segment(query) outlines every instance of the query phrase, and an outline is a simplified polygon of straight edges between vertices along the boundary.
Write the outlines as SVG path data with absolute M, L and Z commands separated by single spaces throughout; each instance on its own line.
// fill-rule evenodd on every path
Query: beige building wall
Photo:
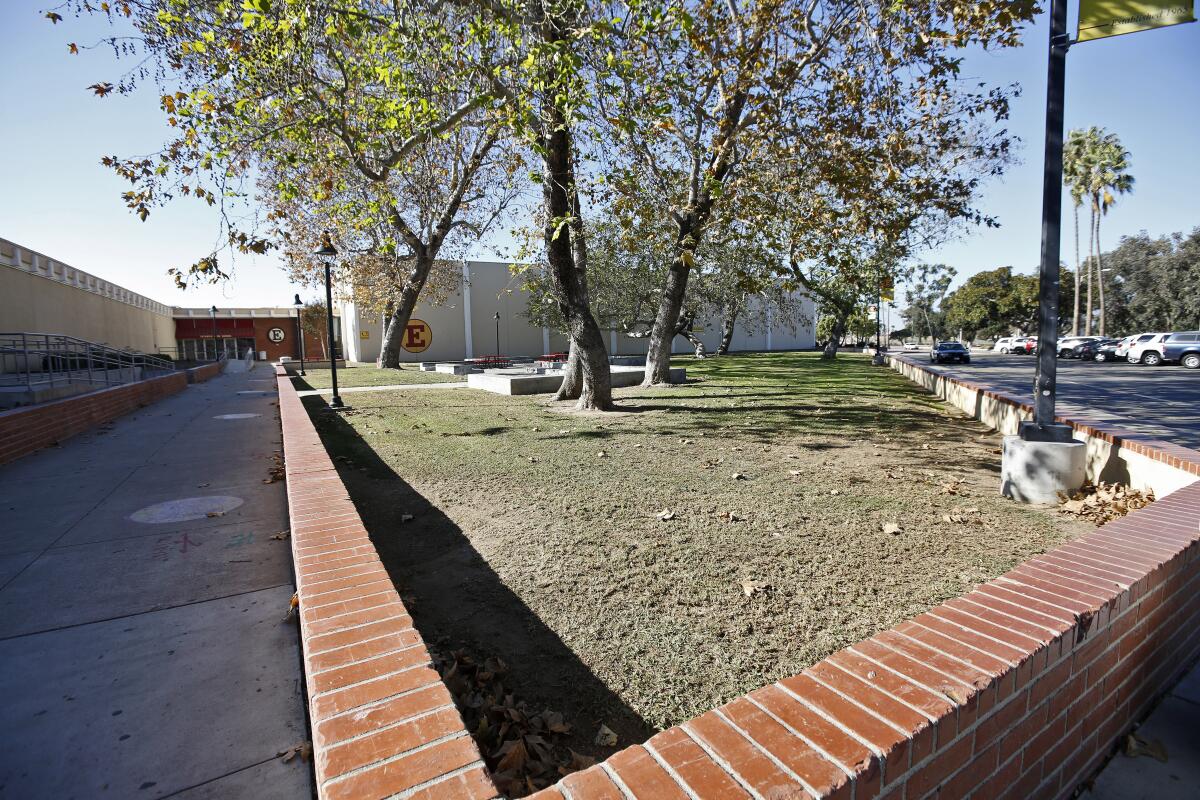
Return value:
M 175 327 L 170 307 L 4 239 L 0 239 L 0 332 L 62 334 L 118 348 L 154 353 L 164 350 L 172 353 L 175 345 Z
M 535 357 L 546 353 L 566 352 L 569 344 L 565 335 L 532 325 L 523 315 L 529 296 L 511 274 L 508 262 L 459 262 L 458 286 L 441 303 L 434 305 L 421 300 L 412 315 L 428 324 L 432 335 L 429 347 L 420 353 L 401 350 L 401 361 L 456 361 L 495 354 L 497 350 L 497 322 L 494 315 L 499 312 L 499 353 L 506 356 Z M 760 325 L 751 333 L 745 325 L 736 326 L 731 349 L 735 351 L 758 351 L 804 349 L 815 347 L 815 316 L 810 302 L 803 320 L 795 329 L 775 323 Z M 350 361 L 374 362 L 379 358 L 383 326 L 382 315 L 358 311 L 352 302 L 343 306 L 343 338 Z M 647 343 L 645 338 L 630 337 L 619 331 L 605 330 L 605 342 L 611 355 L 645 355 Z M 720 320 L 704 320 L 700 337 L 712 352 L 720 343 Z M 674 353 L 691 353 L 692 347 L 684 338 L 678 336 L 674 343 Z M 753 297 L 751 303 L 763 302 Z

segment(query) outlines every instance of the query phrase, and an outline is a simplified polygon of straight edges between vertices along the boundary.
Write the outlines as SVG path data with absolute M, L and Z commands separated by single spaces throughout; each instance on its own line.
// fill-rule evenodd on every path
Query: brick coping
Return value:
M 961 597 L 831 655 L 799 674 L 764 687 L 632 747 L 533 796 L 541 800 L 616 798 L 838 798 L 842 800 L 1068 796 L 1110 754 L 1113 744 L 1200 655 L 1200 485 L 1198 481 L 1145 508 L 1030 560 Z M 280 402 L 314 748 L 320 797 L 492 797 L 496 790 L 383 566 L 290 380 L 280 379 Z
M 385 568 L 285 368 L 276 366 L 283 440 L 292 550 L 299 601 L 300 626 L 318 798 L 333 800 L 367 800 L 375 797 L 484 799 L 499 796 L 485 764 Z
M 1120 425 L 1084 416 L 1068 417 L 1056 414 L 1056 422 L 1068 424 L 1076 431 L 1191 474 L 1200 476 L 1200 451 L 1125 429 Z M 1014 407 L 1031 419 L 1034 411 L 1032 404 L 1023 398 L 986 383 L 966 380 L 950 375 L 937 367 L 919 363 L 907 356 L 889 355 L 888 360 L 905 364 L 932 375 L 952 385 L 957 385 Z

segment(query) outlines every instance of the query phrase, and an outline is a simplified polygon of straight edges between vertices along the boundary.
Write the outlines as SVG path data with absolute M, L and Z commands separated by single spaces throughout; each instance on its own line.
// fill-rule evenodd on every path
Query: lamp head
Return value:
M 321 246 L 318 250 L 314 251 L 314 255 L 323 258 L 331 258 L 337 255 L 338 252 L 332 243 L 329 234 L 323 234 Z
M 303 304 L 299 297 L 297 292 L 294 297 L 293 308 L 299 310 L 303 308 Z

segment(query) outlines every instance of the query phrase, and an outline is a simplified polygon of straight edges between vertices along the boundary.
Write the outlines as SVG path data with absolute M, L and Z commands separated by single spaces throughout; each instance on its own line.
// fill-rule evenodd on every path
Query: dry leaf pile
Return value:
M 553 784 L 566 775 L 594 764 L 596 760 L 571 750 L 560 742 L 573 729 L 561 713 L 545 710 L 535 714 L 523 700 L 517 700 L 504 688 L 503 679 L 509 668 L 500 658 L 486 658 L 481 662 L 462 649 L 444 653 L 433 653 L 434 663 L 451 693 L 490 769 L 497 788 L 509 798 L 523 797 Z M 603 737 L 606 746 L 616 745 L 616 735 L 602 725 L 598 740 Z
M 1060 513 L 1072 515 L 1094 522 L 1099 527 L 1130 512 L 1143 508 L 1155 499 L 1152 490 L 1144 491 L 1136 490 L 1122 484 L 1100 482 L 1097 486 L 1087 483 L 1070 498 L 1063 500 L 1059 507 Z

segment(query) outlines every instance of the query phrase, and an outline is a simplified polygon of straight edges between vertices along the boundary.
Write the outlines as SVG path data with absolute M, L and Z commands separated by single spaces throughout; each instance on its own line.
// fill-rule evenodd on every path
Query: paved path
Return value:
M 1197 733 L 1197 724 L 1200 720 L 1200 665 L 1196 665 L 1162 702 L 1136 733 L 1144 741 L 1158 741 L 1165 747 L 1168 760 L 1164 763 L 1146 755 L 1131 758 L 1121 754 L 1116 755 L 1098 776 L 1091 790 L 1080 796 L 1087 800 L 1192 800 L 1200 795 L 1200 737 Z
M 264 366 L 246 373 L 221 376 L 53 448 L 0 467 L 0 798 L 79 798 L 310 798 L 311 767 L 297 758 L 285 765 L 275 754 L 307 739 L 296 625 L 283 619 L 293 590 L 289 542 L 270 538 L 288 527 L 284 482 L 266 483 L 280 439 L 272 371 Z M 156 509 L 155 503 L 200 498 Z
M 1062 413 L 1083 412 L 1094 418 L 1119 422 L 1137 432 L 1159 437 L 1192 448 L 1200 449 L 1200 404 L 1196 400 L 1200 393 L 1200 370 L 1187 370 L 1175 365 L 1149 367 L 1121 362 L 1107 363 L 1084 362 L 1073 359 L 1059 359 L 1057 374 L 1058 397 Z M 975 350 L 970 365 L 946 364 L 936 368 L 955 376 L 989 384 L 1027 399 L 1031 397 L 1035 362 L 1030 356 L 1005 355 Z M 930 366 L 927 352 L 909 352 L 903 354 L 924 366 Z

